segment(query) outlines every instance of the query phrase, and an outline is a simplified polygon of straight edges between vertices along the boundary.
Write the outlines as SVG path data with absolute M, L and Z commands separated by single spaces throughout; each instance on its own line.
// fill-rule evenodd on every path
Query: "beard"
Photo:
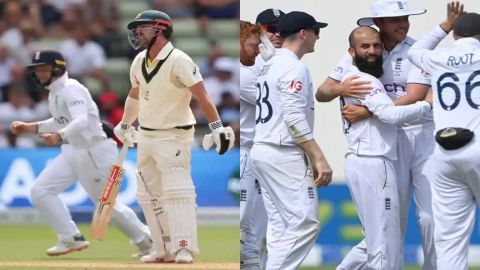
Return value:
M 240 62 L 245 66 L 253 66 L 255 63 L 255 57 L 257 56 L 250 56 L 243 47 L 241 47 L 240 52 Z
M 373 62 L 368 62 L 367 58 L 363 58 L 357 55 L 354 59 L 356 65 L 359 70 L 366 73 L 371 75 L 377 78 L 380 78 L 383 74 L 383 69 L 382 64 L 383 66 L 383 60 L 381 55 L 376 57 L 378 58 Z

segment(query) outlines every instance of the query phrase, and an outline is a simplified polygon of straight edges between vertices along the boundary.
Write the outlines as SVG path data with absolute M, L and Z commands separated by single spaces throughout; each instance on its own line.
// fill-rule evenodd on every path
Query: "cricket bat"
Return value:
M 113 207 L 114 207 L 117 195 L 120 189 L 124 174 L 124 170 L 122 167 L 123 162 L 125 158 L 128 148 L 127 144 L 124 144 L 121 150 L 119 158 L 118 163 L 112 165 L 111 169 L 103 190 L 97 203 L 96 208 L 93 214 L 92 222 L 91 227 L 90 234 L 94 239 L 101 240 L 105 238 L 109 222 L 111 218 Z

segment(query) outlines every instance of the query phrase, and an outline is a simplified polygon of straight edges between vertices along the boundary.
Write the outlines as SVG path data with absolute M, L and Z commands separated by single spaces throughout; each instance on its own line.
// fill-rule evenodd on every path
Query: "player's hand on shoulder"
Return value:
M 333 173 L 331 168 L 326 159 L 320 159 L 318 160 L 313 160 L 312 164 L 314 175 L 314 180 L 317 187 L 324 187 L 331 183 L 332 179 L 332 175 Z
M 233 130 L 230 126 L 224 127 L 219 120 L 214 122 L 209 123 L 210 129 L 213 131 L 209 134 L 206 134 L 203 139 L 202 145 L 205 150 L 210 149 L 214 145 L 216 146 L 215 149 L 218 154 L 222 155 L 233 147 L 235 142 L 235 134 Z
M 10 129 L 13 134 L 30 133 L 32 133 L 36 131 L 36 124 L 33 123 L 33 124 L 20 121 L 15 121 L 10 124 Z
M 115 126 L 113 131 L 115 135 L 123 144 L 127 144 L 129 147 L 133 147 L 135 145 L 133 144 L 137 142 L 137 133 L 138 133 L 134 127 L 128 123 L 120 122 Z
M 360 99 L 364 99 L 365 95 L 369 93 L 373 88 L 370 81 L 362 80 L 358 80 L 356 79 L 361 78 L 357 75 L 352 75 L 339 84 L 339 86 L 336 94 L 340 96 L 356 98 Z

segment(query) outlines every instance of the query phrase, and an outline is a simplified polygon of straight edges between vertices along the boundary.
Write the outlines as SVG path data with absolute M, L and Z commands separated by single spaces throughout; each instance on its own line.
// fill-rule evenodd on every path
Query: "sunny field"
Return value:
M 199 239 L 201 254 L 195 259 L 195 263 L 191 265 L 161 264 L 149 265 L 142 264 L 138 260 L 129 258 L 135 251 L 136 247 L 128 243 L 128 239 L 115 228 L 110 227 L 106 241 L 98 241 L 88 238 L 89 224 L 80 225 L 80 231 L 91 241 L 91 246 L 85 250 L 58 257 L 47 257 L 44 250 L 56 244 L 56 238 L 52 230 L 46 225 L 37 226 L 19 225 L 0 225 L 0 270 L 7 270 L 31 269 L 35 270 L 60 269 L 70 270 L 101 269 L 111 270 L 124 269 L 192 269 L 215 269 L 222 270 L 239 269 L 239 226 L 222 227 L 218 226 L 204 226 L 199 228 Z

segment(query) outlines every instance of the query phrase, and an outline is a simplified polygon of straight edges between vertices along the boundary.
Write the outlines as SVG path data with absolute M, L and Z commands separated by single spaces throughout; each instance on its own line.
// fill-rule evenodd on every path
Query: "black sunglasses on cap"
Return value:
M 275 24 L 263 24 L 262 27 L 264 30 L 270 33 L 278 33 L 278 26 Z

